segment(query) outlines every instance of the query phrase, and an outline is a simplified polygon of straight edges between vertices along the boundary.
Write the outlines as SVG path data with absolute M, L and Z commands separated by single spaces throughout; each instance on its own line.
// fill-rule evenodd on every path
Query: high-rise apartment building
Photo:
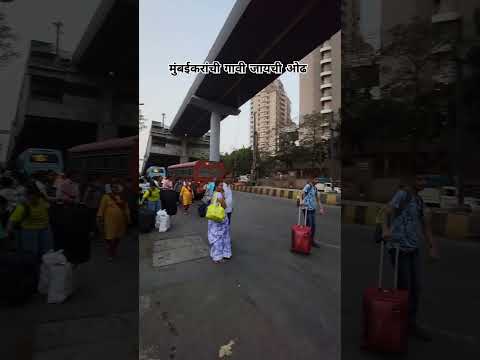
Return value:
M 320 137 L 325 140 L 330 139 L 330 120 L 337 117 L 341 104 L 341 32 L 338 32 L 328 40 L 309 54 L 302 62 L 308 64 L 308 72 L 300 75 L 300 143 L 305 137 L 308 129 L 302 128 L 304 116 L 313 113 L 319 113 L 323 115 Z
M 284 128 L 292 125 L 291 114 L 291 104 L 281 81 L 277 79 L 261 91 L 251 99 L 250 120 L 250 142 L 253 146 L 254 128 L 254 116 L 257 135 L 257 147 L 260 154 L 266 154 L 273 155 L 278 149 L 278 141 L 280 132 Z

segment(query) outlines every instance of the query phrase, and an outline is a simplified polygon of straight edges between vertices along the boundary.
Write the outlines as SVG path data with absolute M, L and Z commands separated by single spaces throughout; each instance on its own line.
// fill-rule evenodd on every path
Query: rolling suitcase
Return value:
M 140 207 L 138 210 L 138 216 L 139 228 L 140 232 L 145 233 L 147 233 L 153 231 L 155 227 L 155 218 L 156 214 L 153 211 L 149 209 L 144 207 Z
M 298 220 L 297 224 L 292 226 L 291 231 L 292 235 L 291 236 L 291 251 L 293 252 L 305 254 L 310 254 L 311 250 L 312 243 L 311 234 L 311 228 L 306 226 L 306 215 L 305 218 L 305 225 L 300 225 L 301 212 L 302 208 L 300 206 L 299 209 Z
M 392 353 L 402 353 L 407 350 L 408 340 L 408 291 L 397 289 L 398 275 L 398 267 L 399 249 L 397 246 L 396 251 L 394 271 L 394 285 L 393 289 L 386 289 L 382 287 L 383 277 L 384 241 L 381 241 L 379 275 L 378 286 L 365 289 L 363 301 L 364 328 L 363 341 L 363 348 L 372 351 Z

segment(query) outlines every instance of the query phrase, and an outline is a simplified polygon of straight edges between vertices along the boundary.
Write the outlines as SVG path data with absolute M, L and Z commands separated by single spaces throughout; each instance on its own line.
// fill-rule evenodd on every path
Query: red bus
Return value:
M 198 195 L 202 195 L 204 191 L 203 186 L 214 179 L 221 180 L 225 178 L 225 170 L 223 162 L 214 162 L 199 160 L 197 161 L 173 165 L 168 167 L 167 171 L 167 175 L 175 181 L 180 180 L 186 180 L 191 181 L 195 192 Z
M 130 178 L 136 190 L 138 186 L 139 168 L 139 161 L 138 136 L 123 138 L 116 138 L 98 142 L 80 145 L 68 149 L 67 154 L 67 169 L 85 176 L 98 176 L 109 177 Z

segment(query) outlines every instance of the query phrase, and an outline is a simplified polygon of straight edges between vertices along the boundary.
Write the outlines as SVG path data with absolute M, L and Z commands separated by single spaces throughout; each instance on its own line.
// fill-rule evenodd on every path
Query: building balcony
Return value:
M 322 59 L 320 62 L 321 65 L 329 63 L 332 63 L 332 59 L 330 58 L 325 58 L 327 59 Z
M 324 71 L 320 73 L 321 78 L 322 77 L 332 75 L 332 70 L 327 70 L 329 71 Z
M 333 109 L 323 109 L 325 110 L 321 110 L 321 114 L 328 114 L 333 112 Z
M 326 84 L 322 84 L 320 87 L 320 89 L 332 88 L 332 83 L 324 83 Z
M 322 102 L 329 101 L 330 101 L 334 98 L 330 95 L 326 96 L 324 96 L 320 98 L 320 101 Z
M 320 50 L 321 53 L 328 51 L 331 51 L 332 49 L 333 48 L 329 45 L 327 45 L 320 48 Z

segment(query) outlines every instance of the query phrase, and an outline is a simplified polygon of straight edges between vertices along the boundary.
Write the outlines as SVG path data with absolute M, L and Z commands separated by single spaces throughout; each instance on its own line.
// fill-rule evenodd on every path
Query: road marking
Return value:
M 323 246 L 328 248 L 341 249 L 341 246 L 325 243 L 319 242 L 319 245 Z

